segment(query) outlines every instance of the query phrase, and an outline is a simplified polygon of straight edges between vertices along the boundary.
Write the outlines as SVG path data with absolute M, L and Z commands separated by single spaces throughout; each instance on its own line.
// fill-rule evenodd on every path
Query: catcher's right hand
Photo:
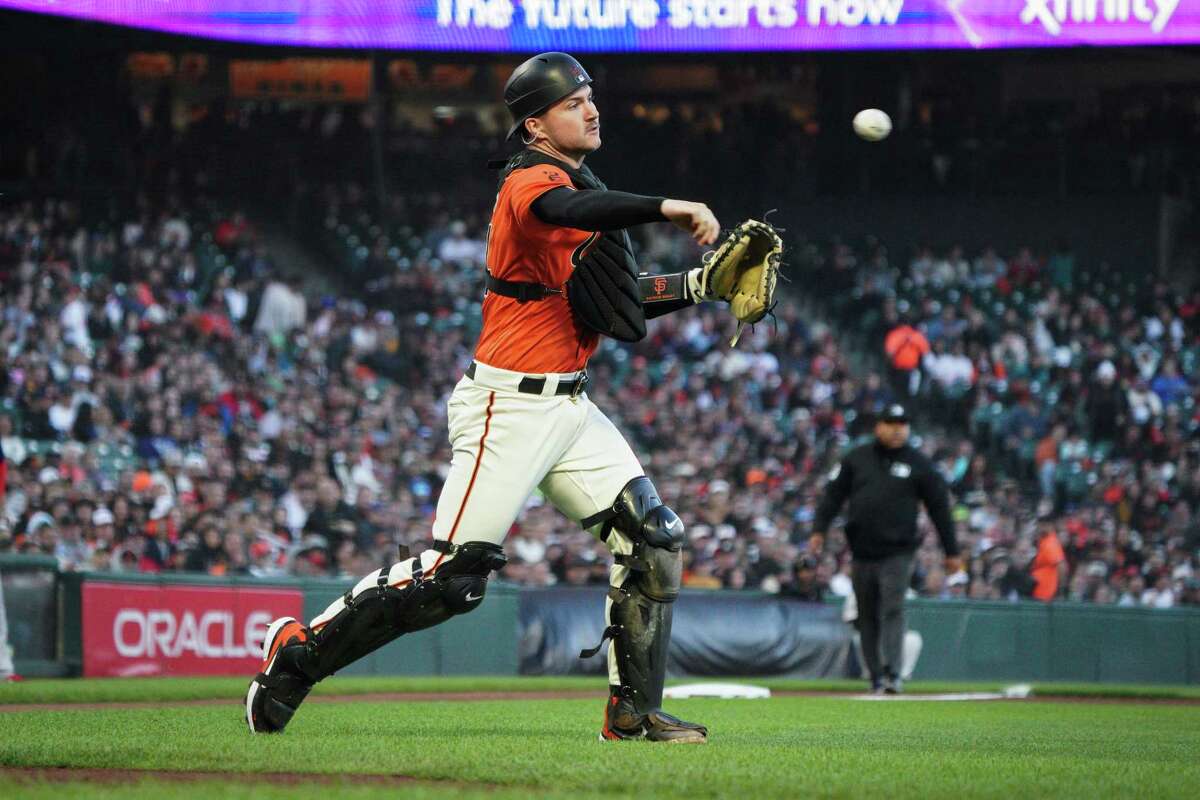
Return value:
M 701 298 L 710 300 L 721 299 L 729 303 L 733 314 L 739 321 L 738 332 L 730 343 L 735 345 L 744 325 L 759 322 L 774 307 L 774 295 L 783 247 L 781 238 L 770 224 L 754 220 L 747 220 L 734 228 L 717 249 L 705 255 L 699 281 Z
M 680 200 L 664 199 L 659 210 L 668 220 L 681 229 L 687 231 L 700 246 L 712 245 L 720 234 L 720 226 L 712 211 L 705 204 Z

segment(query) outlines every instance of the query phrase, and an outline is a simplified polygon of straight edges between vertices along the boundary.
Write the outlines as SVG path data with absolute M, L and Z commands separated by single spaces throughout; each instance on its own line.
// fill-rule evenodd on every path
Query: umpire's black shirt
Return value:
M 832 474 L 815 517 L 814 531 L 825 533 L 844 502 L 849 500 L 845 533 L 855 559 L 876 560 L 907 551 L 914 551 L 919 544 L 917 529 L 918 500 L 922 501 L 936 528 L 946 556 L 959 555 L 945 484 L 928 458 L 908 444 L 892 450 L 876 441 L 852 449 Z

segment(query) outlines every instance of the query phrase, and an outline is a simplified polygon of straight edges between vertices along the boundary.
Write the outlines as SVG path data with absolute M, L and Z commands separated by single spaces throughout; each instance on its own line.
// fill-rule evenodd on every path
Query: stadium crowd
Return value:
M 924 405 L 948 429 L 966 434 L 955 452 L 944 451 L 943 472 L 954 487 L 968 527 L 986 534 L 974 548 L 984 556 L 983 573 L 996 558 L 1000 577 L 1012 569 L 1011 548 L 1030 545 L 1011 524 L 1017 508 L 1035 509 L 1045 528 L 1054 520 L 1071 574 L 1061 583 L 1068 596 L 1088 600 L 1168 606 L 1181 601 L 1195 602 L 1200 498 L 1200 373 L 1200 291 L 1186 292 L 1165 281 L 1121 274 L 1103 264 L 1098 271 L 1081 268 L 1065 243 L 1042 259 L 1020 246 L 1006 260 L 990 247 L 970 258 L 957 246 L 936 254 L 921 246 L 902 271 L 893 267 L 883 246 L 872 242 L 859 253 L 839 244 L 820 264 L 830 278 L 822 287 L 835 315 L 885 357 L 896 396 Z M 1065 556 L 1049 545 L 1034 556 L 1045 564 Z M 998 594 L 974 580 L 966 591 L 979 597 Z
M 360 273 L 368 290 L 331 292 L 287 277 L 242 214 L 169 199 L 92 215 L 63 200 L 0 205 L 0 268 L 4 282 L 0 438 L 8 468 L 0 550 L 52 554 L 68 569 L 205 571 L 211 574 L 358 576 L 395 559 L 396 547 L 428 541 L 432 515 L 449 456 L 443 401 L 471 358 L 482 292 L 482 220 L 427 197 L 394 204 L 387 219 L 374 220 L 361 190 L 326 191 L 323 230 L 351 274 Z M 592 361 L 590 395 L 629 436 L 659 488 L 688 525 L 684 583 L 693 588 L 766 589 L 808 599 L 849 592 L 848 555 L 836 534 L 821 554 L 804 551 L 815 505 L 840 450 L 869 431 L 871 414 L 897 397 L 947 410 L 937 425 L 918 423 L 919 446 L 938 462 L 954 491 L 961 540 L 972 557 L 967 576 L 944 576 L 930 536 L 920 555 L 915 591 L 937 597 L 1070 599 L 1160 607 L 1200 601 L 1195 574 L 1200 472 L 1195 436 L 1197 303 L 1162 284 L 1132 298 L 1106 274 L 1084 277 L 1065 250 L 1050 257 L 921 253 L 898 270 L 879 246 L 797 245 L 789 268 L 801 291 L 781 302 L 774 324 L 761 324 L 731 350 L 728 314 L 711 306 L 657 320 L 645 341 L 629 348 L 606 344 Z M 531 585 L 607 583 L 607 550 L 535 497 L 510 534 L 505 579 Z M 910 375 L 850 357 L 850 345 L 880 342 L 905 320 L 931 345 Z M 643 265 L 653 271 L 690 263 L 698 256 L 686 238 L 657 228 L 641 238 Z

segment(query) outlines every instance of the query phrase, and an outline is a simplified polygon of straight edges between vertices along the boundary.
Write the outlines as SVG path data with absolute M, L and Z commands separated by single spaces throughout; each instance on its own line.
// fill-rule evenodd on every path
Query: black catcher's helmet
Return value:
M 525 120 L 542 112 L 559 100 L 569 95 L 582 86 L 591 84 L 592 79 L 577 60 L 568 54 L 557 52 L 546 52 L 530 58 L 515 69 L 506 84 L 504 92 L 504 101 L 513 119 L 513 124 L 505 138 L 511 139 L 522 127 Z

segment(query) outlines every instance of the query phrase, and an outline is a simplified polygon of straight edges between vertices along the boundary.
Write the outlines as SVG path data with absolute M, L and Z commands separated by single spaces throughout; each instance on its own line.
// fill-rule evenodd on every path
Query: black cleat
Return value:
M 638 715 L 631 703 L 613 694 L 609 699 L 605 712 L 604 723 L 600 737 L 602 741 L 644 739 L 648 741 L 682 743 L 707 743 L 707 730 L 705 726 L 681 720 L 660 710 L 653 711 L 645 715 Z
M 312 682 L 286 668 L 291 649 L 304 646 L 309 636 L 309 630 L 290 616 L 274 620 L 269 628 L 263 644 L 263 660 L 260 673 L 250 682 L 245 699 L 245 717 L 251 733 L 281 733 L 311 689 Z

